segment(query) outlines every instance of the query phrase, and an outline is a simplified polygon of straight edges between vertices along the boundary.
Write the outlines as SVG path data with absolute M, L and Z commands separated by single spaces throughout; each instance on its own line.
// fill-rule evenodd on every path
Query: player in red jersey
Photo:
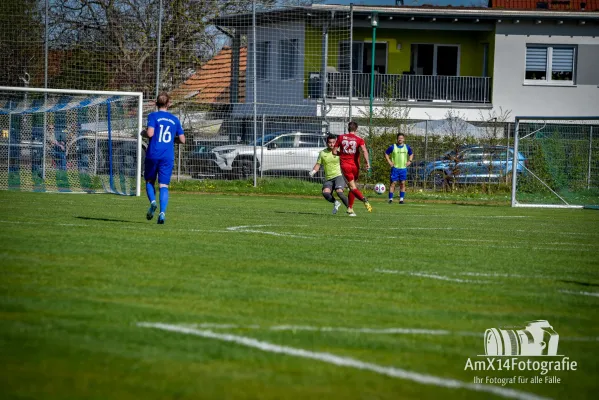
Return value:
M 350 216 L 355 216 L 353 209 L 353 205 L 356 197 L 363 202 L 368 212 L 372 212 L 372 207 L 368 201 L 357 187 L 356 182 L 359 176 L 360 158 L 360 148 L 366 161 L 366 168 L 370 170 L 369 154 L 363 139 L 356 135 L 358 126 L 356 122 L 352 121 L 348 125 L 348 134 L 340 135 L 337 139 L 334 149 L 334 154 L 339 154 L 340 158 L 340 163 L 342 172 L 350 188 L 349 197 L 349 206 L 347 211 Z

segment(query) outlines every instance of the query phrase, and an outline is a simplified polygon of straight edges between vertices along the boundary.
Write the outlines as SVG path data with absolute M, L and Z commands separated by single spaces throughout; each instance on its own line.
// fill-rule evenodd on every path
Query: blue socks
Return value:
M 389 196 L 389 200 L 393 200 L 394 194 L 393 192 L 389 191 L 388 198 Z
M 151 203 L 155 201 L 156 200 L 155 195 L 155 191 L 154 184 L 149 182 L 146 182 L 146 188 L 147 196 L 149 200 Z
M 400 201 L 403 201 L 404 199 L 405 192 L 400 192 Z
M 169 196 L 167 187 L 160 187 L 160 212 L 165 214 L 166 210 Z

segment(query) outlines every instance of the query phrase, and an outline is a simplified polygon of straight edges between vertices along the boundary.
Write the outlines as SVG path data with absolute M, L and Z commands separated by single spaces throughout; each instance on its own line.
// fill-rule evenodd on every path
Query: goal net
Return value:
M 550 207 L 581 208 L 585 206 L 599 206 L 599 117 L 517 117 L 516 122 L 513 165 L 512 170 L 518 172 L 512 176 L 512 206 L 527 207 Z
M 136 93 L 0 87 L 0 189 L 5 190 L 64 192 L 109 193 L 139 196 L 142 160 L 142 142 L 139 134 L 142 122 L 142 93 Z

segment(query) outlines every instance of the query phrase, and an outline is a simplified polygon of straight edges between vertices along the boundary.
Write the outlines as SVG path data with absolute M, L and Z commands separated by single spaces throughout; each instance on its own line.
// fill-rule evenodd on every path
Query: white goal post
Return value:
M 534 116 L 517 116 L 515 120 L 514 153 L 512 171 L 518 171 L 512 175 L 512 184 L 511 203 L 513 207 L 578 208 L 590 207 L 595 209 L 599 202 L 599 116 L 578 117 Z
M 139 134 L 143 125 L 143 92 L 104 91 L 11 87 L 0 86 L 0 190 L 97 193 L 102 192 L 140 196 L 142 163 L 142 140 Z

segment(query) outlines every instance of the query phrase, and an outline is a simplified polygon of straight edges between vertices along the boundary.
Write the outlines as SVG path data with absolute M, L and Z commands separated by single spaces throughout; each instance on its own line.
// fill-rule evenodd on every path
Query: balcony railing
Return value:
M 374 99 L 391 99 L 401 101 L 440 101 L 470 103 L 491 103 L 491 78 L 487 77 L 443 76 L 400 74 L 375 74 Z M 349 98 L 349 73 L 339 72 L 329 72 L 326 93 L 327 98 Z M 352 98 L 370 98 L 370 85 L 371 75 L 363 73 L 353 73 L 353 83 Z M 311 97 L 319 97 L 320 91 L 318 86 L 313 86 L 313 90 L 309 90 Z

